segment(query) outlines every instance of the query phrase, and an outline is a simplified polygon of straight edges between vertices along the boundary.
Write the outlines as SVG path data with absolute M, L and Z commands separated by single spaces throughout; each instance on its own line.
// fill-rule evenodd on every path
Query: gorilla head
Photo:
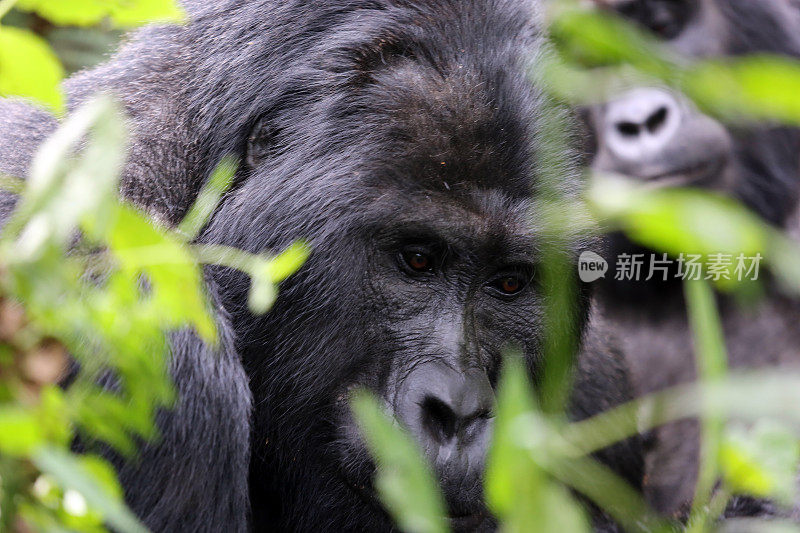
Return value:
M 492 405 L 503 348 L 517 345 L 535 370 L 541 354 L 543 300 L 536 276 L 541 243 L 532 220 L 537 185 L 530 178 L 536 159 L 539 96 L 527 77 L 527 68 L 539 45 L 526 2 L 438 2 L 389 5 L 377 9 L 340 9 L 335 18 L 325 10 L 303 10 L 299 18 L 316 31 L 312 41 L 305 32 L 284 37 L 284 46 L 304 45 L 303 54 L 270 82 L 281 85 L 248 134 L 248 165 L 242 184 L 216 215 L 205 239 L 256 251 L 279 248 L 297 239 L 309 239 L 314 252 L 301 273 L 282 286 L 280 299 L 267 317 L 255 317 L 241 309 L 247 282 L 231 271 L 218 274 L 254 395 L 254 459 L 250 478 L 256 526 L 280 523 L 297 530 L 372 530 L 390 527 L 369 490 L 372 467 L 348 410 L 348 392 L 355 387 L 368 386 L 421 443 L 440 477 L 455 529 L 472 529 L 490 524 L 482 502 L 482 469 L 492 425 Z M 576 188 L 574 169 L 567 169 L 562 186 L 567 194 Z
M 711 188 L 732 194 L 773 224 L 783 225 L 795 207 L 798 197 L 798 183 L 800 135 L 795 131 L 784 128 L 760 126 L 726 127 L 695 109 L 685 98 L 662 89 L 637 89 L 593 110 L 592 117 L 597 140 L 597 154 L 594 165 L 597 170 L 618 172 L 658 186 L 698 186 Z M 604 3 L 656 34 L 673 50 L 690 58 L 766 52 L 800 57 L 800 10 L 785 0 L 752 2 L 745 0 L 620 0 Z

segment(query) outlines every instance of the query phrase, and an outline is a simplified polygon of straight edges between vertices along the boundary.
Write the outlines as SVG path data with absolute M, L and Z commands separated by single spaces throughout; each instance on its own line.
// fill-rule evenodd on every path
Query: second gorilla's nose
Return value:
M 637 89 L 607 105 L 603 119 L 603 135 L 606 148 L 616 157 L 624 160 L 643 161 L 657 157 L 671 142 L 680 125 L 681 110 L 677 99 L 667 92 L 659 89 Z

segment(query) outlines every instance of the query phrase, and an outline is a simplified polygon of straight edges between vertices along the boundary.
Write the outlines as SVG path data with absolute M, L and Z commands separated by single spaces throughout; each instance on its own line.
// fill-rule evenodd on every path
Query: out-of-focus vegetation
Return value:
M 159 439 L 153 415 L 176 400 L 169 379 L 167 330 L 190 327 L 210 343 L 215 341 L 214 321 L 204 294 L 201 262 L 219 263 L 246 271 L 253 279 L 250 308 L 263 313 L 274 298 L 274 284 L 297 268 L 306 253 L 299 246 L 276 260 L 221 248 L 200 247 L 191 244 L 226 188 L 234 167 L 224 161 L 185 222 L 176 230 L 165 229 L 116 197 L 117 178 L 124 158 L 125 134 L 117 109 L 102 99 L 77 112 L 40 151 L 26 182 L 2 176 L 1 186 L 22 194 L 17 210 L 0 235 L 0 530 L 139 531 L 145 529 L 124 505 L 112 467 L 96 455 L 72 455 L 69 447 L 77 435 L 85 442 L 103 441 L 124 455 L 134 454 L 134 439 Z M 800 379 L 786 374 L 729 375 L 711 286 L 699 280 L 685 286 L 702 382 L 646 398 L 583 422 L 569 424 L 562 410 L 570 363 L 558 336 L 569 332 L 569 320 L 552 322 L 544 396 L 533 390 L 519 361 L 511 353 L 501 379 L 486 486 L 488 504 L 507 531 L 589 531 L 588 517 L 574 494 L 578 492 L 612 515 L 629 531 L 660 531 L 674 528 L 652 512 L 642 498 L 589 454 L 644 429 L 687 416 L 700 416 L 704 424 L 704 460 L 689 529 L 710 530 L 732 494 L 749 494 L 787 504 L 794 501 L 800 415 Z M 601 99 L 629 84 L 654 79 L 680 89 L 710 113 L 730 121 L 764 119 L 800 125 L 800 67 L 786 60 L 767 57 L 687 63 L 664 52 L 655 41 L 621 20 L 558 1 L 550 25 L 556 41 L 541 79 L 557 100 L 580 104 Z M 789 240 L 731 201 L 705 192 L 641 190 L 619 180 L 598 180 L 582 205 L 555 205 L 554 231 L 618 228 L 649 247 L 667 251 L 762 253 L 787 290 L 800 292 L 800 254 Z M 65 102 L 57 84 L 65 73 L 91 64 L 112 46 L 122 29 L 151 19 L 180 21 L 182 11 L 169 0 L 0 0 L 0 95 L 29 97 L 60 112 Z M 445 532 L 444 503 L 430 471 L 411 438 L 384 415 L 375 399 L 363 392 L 352 403 L 379 466 L 376 486 L 387 508 L 404 531 Z M 569 288 L 562 282 L 549 284 L 550 317 L 570 317 Z M 556 126 L 548 129 L 547 168 L 559 169 L 563 141 Z M 548 280 L 566 280 L 554 248 Z M 70 155 L 77 141 L 88 134 L 88 142 L 78 157 Z M 71 377 L 67 390 L 55 385 L 66 371 Z M 101 385 L 111 376 L 116 382 L 113 393 Z M 693 224 L 698 219 L 717 218 L 718 224 Z
M 20 196 L 15 210 L 0 232 L 0 531 L 101 531 L 140 532 L 146 529 L 126 507 L 112 466 L 96 454 L 75 455 L 69 450 L 77 438 L 90 451 L 102 443 L 124 457 L 135 458 L 137 441 L 159 441 L 155 414 L 176 402 L 169 374 L 168 332 L 190 327 L 209 344 L 216 344 L 215 318 L 205 295 L 201 263 L 220 264 L 247 272 L 253 281 L 249 304 L 255 312 L 265 312 L 275 297 L 275 283 L 292 273 L 305 259 L 305 248 L 299 244 L 278 257 L 255 256 L 231 249 L 192 244 L 231 181 L 236 163 L 224 160 L 179 228 L 168 230 L 117 197 L 118 178 L 125 158 L 126 136 L 123 118 L 111 100 L 100 99 L 75 112 L 41 148 L 26 179 L 1 175 L 0 187 Z M 64 105 L 59 85 L 64 69 L 48 44 L 29 30 L 7 25 L 4 17 L 0 26 L 0 95 L 31 98 L 58 111 Z M 181 20 L 181 10 L 172 1 L 19 1 L 10 21 L 46 21 L 57 35 L 55 24 L 125 27 L 152 19 Z M 0 17 L 16 2 L 0 1 Z M 83 142 L 79 156 L 73 155 L 78 142 Z M 58 386 L 66 378 L 69 388 Z
M 72 455 L 70 447 L 76 437 L 89 449 L 101 441 L 126 457 L 135 457 L 137 440 L 159 440 L 154 418 L 159 409 L 170 408 L 175 400 L 169 374 L 168 332 L 190 327 L 209 344 L 216 344 L 215 319 L 204 292 L 201 263 L 219 264 L 245 271 L 253 281 L 249 304 L 254 312 L 265 312 L 275 298 L 275 284 L 296 270 L 306 257 L 305 247 L 296 245 L 274 259 L 223 247 L 192 244 L 229 184 L 236 165 L 224 160 L 179 228 L 169 231 L 116 197 L 118 178 L 125 155 L 124 121 L 112 102 L 102 99 L 76 111 L 38 153 L 25 182 L 7 176 L 4 183 L 20 191 L 19 204 L 0 235 L 0 485 L 0 522 L 2 531 L 55 530 L 101 531 L 104 523 L 119 531 L 144 531 L 143 526 L 126 509 L 112 467 L 97 455 Z M 77 141 L 87 139 L 78 157 L 71 156 Z M 56 383 L 68 375 L 69 387 L 63 389 Z
M 125 29 L 154 21 L 180 23 L 186 15 L 175 0 L 1 0 L 0 5 L 0 96 L 24 96 L 37 101 L 57 112 L 63 111 L 64 98 L 59 85 L 64 75 L 94 65 L 111 52 Z

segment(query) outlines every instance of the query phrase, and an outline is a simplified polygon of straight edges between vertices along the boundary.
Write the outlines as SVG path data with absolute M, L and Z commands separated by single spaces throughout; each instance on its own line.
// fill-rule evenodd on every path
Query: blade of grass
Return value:
M 376 458 L 377 468 L 375 485 L 382 502 L 401 530 L 411 533 L 445 533 L 448 529 L 446 521 L 445 504 L 435 477 L 414 440 L 387 416 L 376 397 L 364 390 L 353 396 L 351 405 L 371 455 Z
M 561 435 L 573 445 L 572 455 L 579 456 L 586 455 L 637 434 L 674 421 L 701 416 L 705 410 L 712 411 L 719 416 L 750 421 L 766 418 L 787 422 L 800 430 L 800 409 L 792 407 L 800 405 L 800 374 L 793 371 L 763 371 L 731 372 L 723 379 L 710 383 L 696 383 L 674 387 L 630 402 L 585 420 L 571 424 L 564 429 Z M 759 398 L 755 403 L 752 398 Z
M 705 280 L 687 281 L 684 285 L 688 313 L 695 344 L 697 370 L 699 379 L 705 383 L 719 382 L 727 373 L 727 357 L 724 338 L 718 314 L 714 293 L 710 285 Z M 720 476 L 719 458 L 725 424 L 724 419 L 712 410 L 703 409 L 701 420 L 701 450 L 698 477 L 687 530 L 691 533 L 705 531 L 710 521 L 716 519 L 707 512 L 714 488 Z
M 206 224 L 225 193 L 231 186 L 238 164 L 233 157 L 224 157 L 214 171 L 193 205 L 178 227 L 179 231 L 190 241 L 195 239 Z

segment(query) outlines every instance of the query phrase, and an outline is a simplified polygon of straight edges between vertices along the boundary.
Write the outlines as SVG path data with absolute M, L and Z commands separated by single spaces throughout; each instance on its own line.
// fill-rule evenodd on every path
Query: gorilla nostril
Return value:
M 659 89 L 637 89 L 621 96 L 616 100 L 597 110 L 599 121 L 599 152 L 602 160 L 633 162 L 637 164 L 654 161 L 665 154 L 671 148 L 673 139 L 682 126 L 683 114 L 680 101 L 669 92 Z
M 630 137 L 637 136 L 640 130 L 640 126 L 632 122 L 621 122 L 616 125 L 618 132 L 626 137 Z
M 449 440 L 455 436 L 459 425 L 458 417 L 451 407 L 441 400 L 432 396 L 428 396 L 423 401 L 421 405 L 422 413 L 422 421 L 424 426 L 431 436 L 441 443 Z
M 419 366 L 406 379 L 398 408 L 398 417 L 427 445 L 435 445 L 432 449 L 463 450 L 475 446 L 480 447 L 490 433 L 492 425 L 488 420 L 492 415 L 494 404 L 494 391 L 484 370 L 477 368 L 461 370 L 436 362 Z
M 646 120 L 646 126 L 647 130 L 651 133 L 655 133 L 659 129 L 665 125 L 668 113 L 667 108 L 662 106 Z

